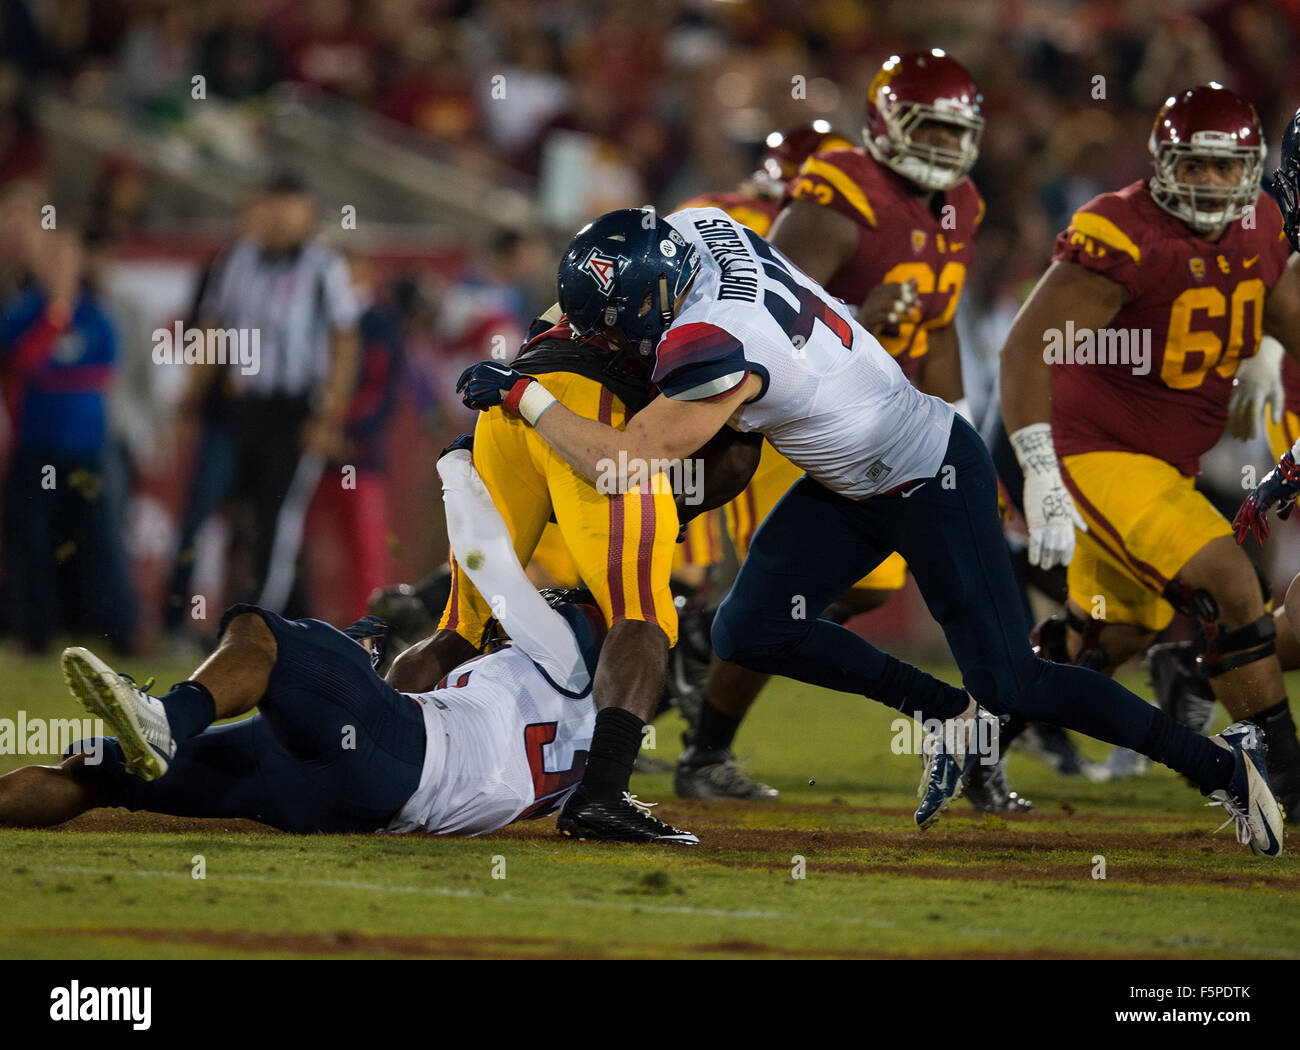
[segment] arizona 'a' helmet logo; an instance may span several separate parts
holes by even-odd
[[[602,293],[608,293],[612,287],[618,260],[601,252],[594,247],[580,266],[581,270],[591,275],[597,283]]]

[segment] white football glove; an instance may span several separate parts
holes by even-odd
[[[901,283],[898,295],[887,317],[888,323],[892,325],[896,325],[909,316],[912,309],[919,301],[916,282],[914,278]]]
[[[1285,395],[1281,377],[1281,364],[1284,351],[1282,345],[1270,336],[1264,336],[1255,355],[1240,362],[1234,378],[1233,391],[1229,405],[1227,430],[1229,435],[1239,440],[1253,440],[1257,435],[1261,410],[1268,408],[1273,424],[1281,423],[1285,401]]]
[[[1010,440],[1024,475],[1023,505],[1026,522],[1029,532],[1027,553],[1030,563],[1046,570],[1058,565],[1068,565],[1072,557],[1075,543],[1074,528],[1086,531],[1087,527],[1063,482],[1054,449],[1050,423],[1037,423],[1021,428],[1010,435]]]

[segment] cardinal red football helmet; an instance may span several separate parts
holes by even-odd
[[[1260,122],[1252,105],[1235,93],[1215,83],[1197,86],[1166,100],[1155,119],[1149,142],[1155,172],[1150,181],[1151,198],[1161,207],[1199,233],[1213,233],[1241,217],[1258,196],[1266,147]],[[1188,157],[1241,159],[1243,173],[1239,182],[1229,186],[1199,185],[1177,179],[1178,162]]]
[[[943,191],[956,186],[970,171],[978,157],[979,143],[985,123],[981,110],[983,99],[967,69],[939,49],[891,56],[874,78],[868,92],[865,109],[864,144],[874,158],[923,189]],[[953,125],[960,131],[960,146],[955,148],[916,141],[916,131],[929,121]]]
[[[753,182],[760,191],[775,199],[780,199],[786,185],[798,172],[804,161],[814,154],[828,150],[851,148],[853,144],[846,138],[833,131],[829,121],[820,119],[785,131],[773,131],[767,137],[758,170],[754,173]]]

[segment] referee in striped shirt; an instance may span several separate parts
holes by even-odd
[[[343,427],[357,375],[359,303],[344,258],[315,237],[316,207],[304,183],[294,174],[281,174],[272,179],[252,208],[248,229],[212,264],[200,288],[195,315],[198,329],[234,329],[246,340],[257,332],[256,368],[210,362],[194,365],[182,404],[182,416],[202,419],[201,437],[165,613],[167,632],[176,634],[190,612],[195,540],[204,521],[230,497],[245,497],[253,507],[253,530],[248,552],[252,579],[232,581],[230,598],[252,600],[292,618],[307,615],[305,588],[297,565],[303,518],[325,461],[342,453]]]

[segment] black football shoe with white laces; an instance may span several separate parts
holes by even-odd
[[[677,829],[651,815],[650,810],[654,804],[642,802],[626,791],[614,799],[593,799],[579,786],[561,808],[557,821],[557,829],[562,835],[587,840],[659,843],[691,846],[698,845],[699,840],[694,834]]]

